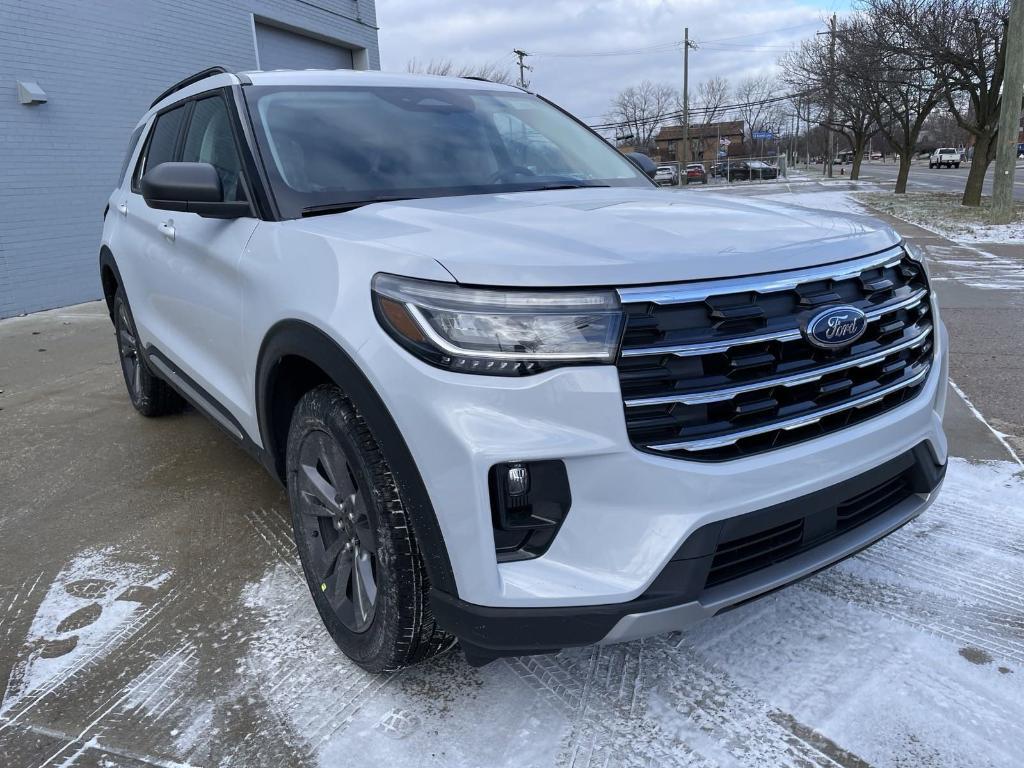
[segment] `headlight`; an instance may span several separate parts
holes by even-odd
[[[379,273],[372,280],[374,310],[380,324],[397,342],[421,359],[440,368],[471,373],[505,376],[529,375],[558,366],[576,364],[611,364],[615,360],[624,318],[615,291],[551,291],[474,289],[455,284],[420,280]]]

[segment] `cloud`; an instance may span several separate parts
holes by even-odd
[[[602,120],[615,93],[646,78],[682,88],[682,50],[665,45],[682,40],[684,25],[699,47],[690,54],[690,85],[713,76],[724,76],[733,81],[772,70],[777,56],[790,45],[824,27],[821,21],[834,9],[844,10],[845,1],[803,3],[781,0],[746,0],[736,3],[713,0],[518,0],[514,2],[473,0],[380,0],[377,7],[383,70],[404,71],[408,61],[449,58],[460,64],[496,62],[513,70],[513,48],[522,48],[533,55],[527,61],[535,68],[528,76],[533,89],[591,123]],[[620,51],[654,47],[658,49],[632,55],[570,57],[566,54]]]

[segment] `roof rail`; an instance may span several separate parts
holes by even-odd
[[[154,107],[163,100],[174,93],[184,88],[208,77],[218,74],[229,74],[229,70],[222,66],[213,66],[196,73],[185,78],[176,83],[163,92],[151,103],[150,108]]]

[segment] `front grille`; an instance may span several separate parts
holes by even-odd
[[[635,448],[663,455],[701,461],[720,461],[755,454],[833,432],[898,406],[916,395],[924,384],[934,356],[928,282],[922,266],[897,247],[880,254],[827,267],[739,279],[619,290],[628,317],[618,367],[629,437]],[[868,317],[867,332],[853,344],[839,351],[819,349],[806,341],[800,329],[801,319],[829,305],[858,306]]]
[[[863,524],[894,507],[914,493],[911,468],[835,505],[816,510],[806,515],[739,537],[720,542],[715,550],[705,583],[706,589],[763,569],[822,544]]]

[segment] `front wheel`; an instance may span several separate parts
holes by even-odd
[[[287,484],[297,548],[311,595],[329,634],[342,651],[358,665],[370,672],[392,671],[429,658],[452,644],[452,639],[435,625],[428,599],[430,583],[397,483],[377,440],[351,400],[335,385],[322,385],[305,394],[296,406],[287,442]]]

